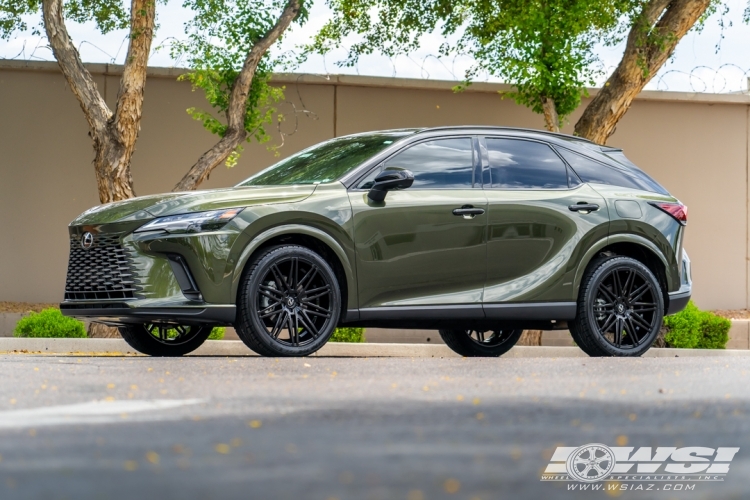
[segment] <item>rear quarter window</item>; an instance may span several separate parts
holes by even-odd
[[[628,171],[610,166],[606,164],[563,148],[558,147],[557,149],[560,154],[580,178],[584,182],[597,183],[667,194],[663,187],[639,170]]]

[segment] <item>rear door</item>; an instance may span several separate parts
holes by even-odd
[[[575,300],[573,283],[577,262],[591,243],[607,236],[609,220],[607,206],[604,199],[588,185],[582,183],[549,145],[544,142],[513,137],[487,137],[481,138],[484,167],[483,175],[489,210],[488,219],[488,248],[487,280],[484,292],[485,312],[492,318],[492,305],[516,302],[542,301],[551,302],[569,302]],[[588,206],[589,210],[578,209]]]
[[[419,306],[458,305],[451,315],[482,316],[482,294],[485,280],[486,248],[487,200],[481,185],[481,165],[477,138],[469,136],[430,139],[408,146],[387,160],[356,185],[349,195],[353,209],[360,307],[363,319],[369,317],[363,309],[394,307],[417,308],[404,311],[403,318],[416,317],[431,310]],[[376,175],[384,169],[406,169],[413,172],[415,180],[411,188],[388,192],[384,202],[376,204],[367,198],[367,191]],[[476,215],[460,215],[462,209],[473,208]],[[392,311],[380,311],[392,318]]]

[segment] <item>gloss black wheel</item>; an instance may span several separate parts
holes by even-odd
[[[450,348],[457,353],[463,356],[470,357],[496,357],[505,353],[514,346],[522,334],[522,330],[517,330],[505,329],[501,330],[451,329],[438,330],[441,337]]]
[[[593,262],[583,279],[578,306],[578,313],[571,330],[584,351],[593,356],[640,356],[650,348],[657,335],[663,319],[664,305],[663,295],[658,282],[651,271],[643,263],[627,257],[602,257]]]
[[[177,325],[161,324],[149,324],[124,326],[119,328],[120,334],[128,344],[139,352],[153,356],[181,356],[193,351],[202,345],[208,337],[212,329],[211,325]]]
[[[333,332],[338,321],[341,306],[340,291],[334,272],[322,257],[305,247],[291,245],[271,248],[257,257],[246,274],[240,296],[239,309],[238,334],[252,350],[267,356],[304,356],[316,351],[325,344]]]

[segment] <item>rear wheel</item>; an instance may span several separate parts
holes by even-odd
[[[236,327],[238,335],[249,348],[263,356],[305,356],[317,351],[328,341],[338,323],[341,307],[341,293],[335,274],[323,258],[310,249],[295,245],[268,248],[254,259],[242,281],[238,303],[238,321]]]
[[[578,344],[589,356],[615,356],[626,357],[641,356],[650,348],[657,336],[662,323],[664,311],[664,299],[659,283],[651,271],[643,263],[628,257],[616,256],[612,257],[601,257],[592,263],[583,278],[579,295],[576,317],[571,325],[571,333]]]
[[[447,329],[438,331],[444,341],[452,350],[461,355],[467,357],[497,357],[503,355],[514,346],[522,334],[523,330],[474,330]]]
[[[145,324],[141,325],[131,325],[119,327],[120,334],[129,345],[141,353],[153,356],[169,357],[185,355],[195,350],[203,344],[211,333],[212,327],[208,325],[179,325],[157,324]]]

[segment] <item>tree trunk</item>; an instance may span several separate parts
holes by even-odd
[[[226,114],[227,118],[227,130],[221,139],[210,149],[202,155],[178,184],[174,187],[173,191],[182,191],[193,190],[210,176],[211,171],[225,161],[247,137],[247,132],[245,128],[245,118],[247,110],[247,100],[251,84],[258,65],[267,51],[288,27],[298,14],[300,9],[300,0],[288,0],[284,10],[272,29],[254,45],[247,55],[242,69],[233,85]]]
[[[89,338],[121,338],[118,328],[109,326],[101,323],[91,322],[88,327],[87,332]]]
[[[542,330],[524,330],[524,331],[516,345],[525,346],[542,346]]]
[[[575,126],[575,134],[603,145],[614,132],[617,124],[627,111],[633,100],[653,77],[671,55],[682,37],[688,32],[710,5],[711,0],[650,0],[643,8],[631,27],[623,57],[616,69],[586,108]]]
[[[545,126],[548,131],[555,132],[559,132],[559,118],[554,100],[551,98],[545,97],[541,98],[542,102],[543,112],[545,122]]]
[[[140,127],[148,58],[153,37],[155,17],[155,0],[131,0],[131,21],[128,51],[118,93],[116,108],[114,114],[108,107],[91,75],[85,67],[67,31],[64,20],[63,0],[43,0],[43,15],[45,30],[54,55],[71,89],[78,100],[88,122],[95,152],[94,164],[100,201],[106,203],[135,197],[130,165]]]

